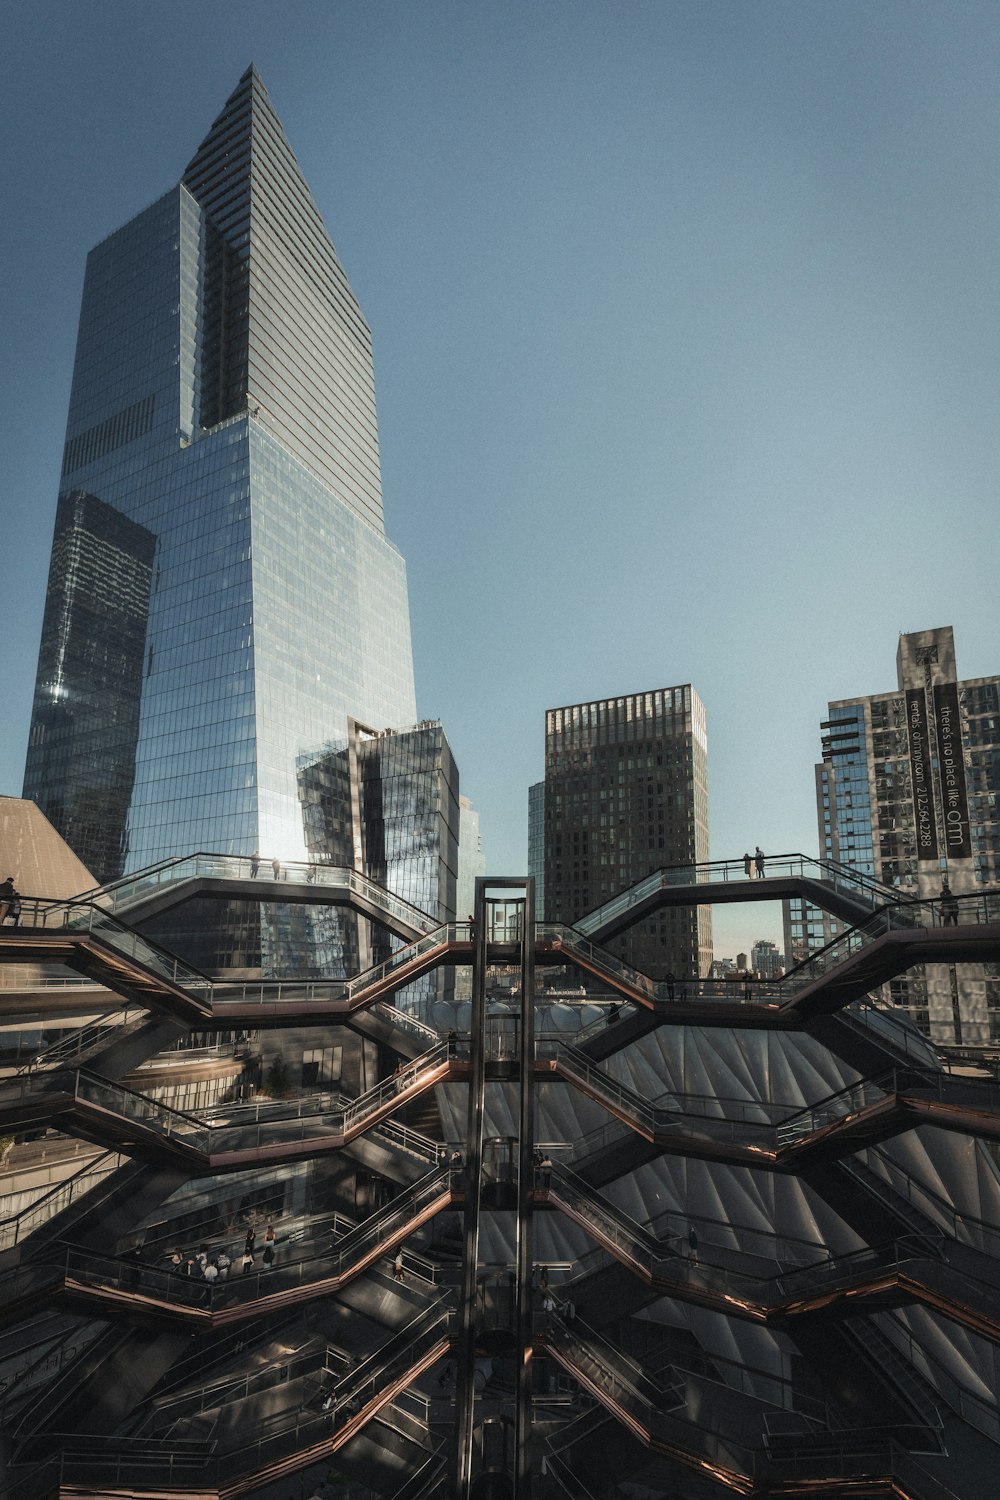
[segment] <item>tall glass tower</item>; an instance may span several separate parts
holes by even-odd
[[[304,756],[347,734],[349,718],[382,729],[416,722],[405,564],[384,533],[370,332],[258,73],[248,69],[176,186],[95,248],[88,257],[24,788],[102,882],[162,858],[198,849],[304,858],[307,853],[296,771]]]

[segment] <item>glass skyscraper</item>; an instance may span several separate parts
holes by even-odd
[[[248,69],[176,186],[90,252],[87,265],[24,787],[99,880],[197,849],[304,859],[307,849],[296,774],[303,757],[346,735],[351,717],[379,729],[416,721],[405,564],[384,533],[370,332],[258,73]]]
[[[302,760],[297,777],[310,858],[353,867],[441,922],[455,920],[460,822],[459,775],[442,724],[429,720],[404,730],[375,732],[351,719],[347,739]],[[326,919],[340,922],[347,933],[357,930],[358,951],[351,953],[349,935],[345,940],[345,975],[384,960],[402,943],[376,924],[328,913]],[[436,975],[408,994],[409,999],[437,994]],[[338,972],[327,964],[326,973]]]

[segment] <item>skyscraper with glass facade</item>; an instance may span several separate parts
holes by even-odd
[[[443,728],[439,721],[425,721],[409,729],[377,732],[351,719],[347,738],[302,761],[297,776],[309,854],[318,860],[355,868],[440,922],[455,919],[460,828],[459,775]],[[345,975],[384,960],[399,943],[375,923],[360,923],[360,952],[353,954],[344,971]],[[335,918],[351,925],[353,917]]]
[[[88,257],[24,788],[102,881],[192,848],[301,858],[308,854],[296,773],[303,757],[346,734],[349,717],[381,729],[416,721],[405,565],[384,534],[370,333],[259,74],[248,69],[176,186],[95,248]]]
[[[569,924],[647,875],[668,865],[694,865],[708,860],[707,732],[704,707],[694,687],[687,685],[547,710],[545,728],[545,779],[541,789],[531,788],[528,814],[544,820],[544,918]],[[671,972],[679,979],[707,976],[713,959],[710,908],[664,910],[635,925],[625,938],[612,940],[608,946],[636,967],[658,979]]]

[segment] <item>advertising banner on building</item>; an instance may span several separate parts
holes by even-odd
[[[933,688],[938,754],[938,778],[943,814],[945,851],[950,859],[966,859],[972,857],[972,846],[967,788],[962,742],[957,683],[938,683]]]
[[[938,848],[930,757],[929,729],[924,688],[906,689],[906,710],[917,851],[917,860],[938,860]]]

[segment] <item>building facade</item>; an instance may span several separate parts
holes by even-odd
[[[764,979],[773,979],[778,977],[784,972],[784,956],[772,941],[760,938],[752,945],[751,965],[753,972]]]
[[[815,772],[820,857],[843,863],[914,899],[940,897],[944,879],[956,895],[1000,883],[1000,677],[959,679],[952,628],[942,627],[899,637],[896,690],[830,702],[822,729],[822,759]],[[887,986],[886,998],[904,1008],[925,1034],[941,1044],[977,1045],[1000,1041],[1000,976],[993,966],[935,966],[913,972]],[[788,904],[785,941],[790,962],[798,962],[838,934],[843,924],[801,903]]]
[[[302,859],[308,854],[296,773],[303,756],[346,734],[349,717],[382,729],[416,722],[405,565],[384,532],[370,332],[258,73],[247,70],[177,185],[93,250],[88,256],[24,788],[101,881],[192,848]]]
[[[668,865],[694,865],[708,860],[707,738],[704,707],[691,684],[549,710],[545,715],[544,862],[545,919],[571,923],[645,876]],[[707,977],[712,961],[711,918],[707,907],[690,910],[663,910],[608,945],[628,962],[657,979],[672,971],[677,978]]]
[[[459,920],[464,920],[473,912],[475,901],[475,880],[486,873],[485,853],[483,846],[480,814],[468,797],[459,795],[459,846],[456,897],[456,915]]]
[[[458,770],[440,721],[425,721],[409,729],[376,731],[351,719],[347,739],[303,760],[298,773],[302,816],[310,856],[317,861],[354,868],[442,923],[456,918],[461,818]],[[331,912],[326,919],[344,930],[344,945],[336,970],[328,968],[323,972],[349,975],[387,958],[392,950],[388,933],[375,923]]]
[[[530,785],[528,797],[528,856],[527,863],[528,873],[535,879],[535,892],[536,910],[543,915],[545,911],[545,781]]]

